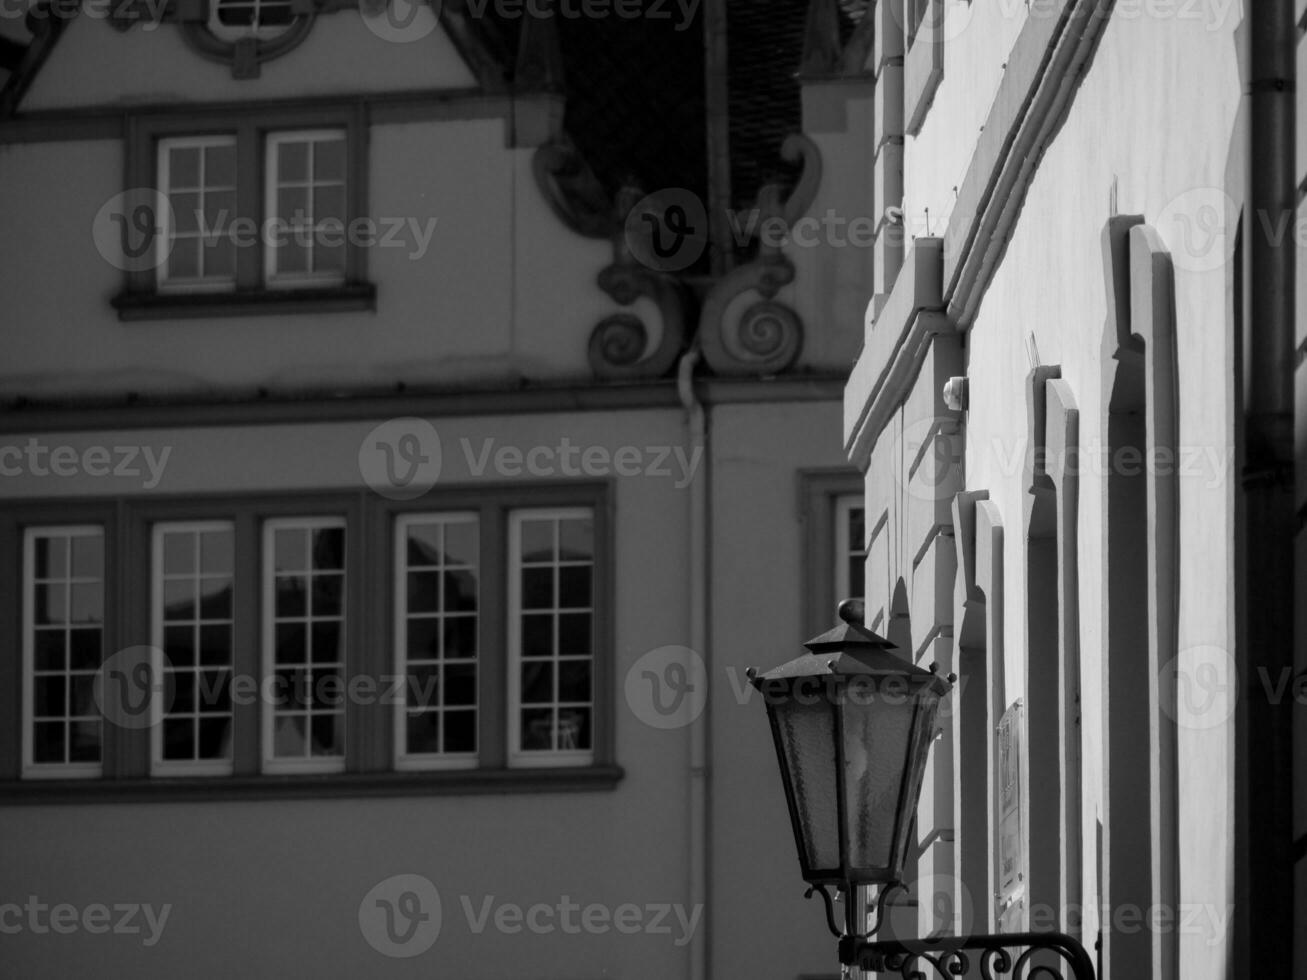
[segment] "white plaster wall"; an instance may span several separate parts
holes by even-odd
[[[388,40],[369,28],[355,9],[319,16],[304,42],[288,54],[262,64],[258,80],[234,80],[230,66],[206,60],[187,48],[178,24],[142,25],[120,34],[104,18],[84,14],[72,20],[23,100],[23,111],[114,104],[227,101],[404,90],[467,88],[477,82],[439,25],[420,39],[407,43]],[[99,9],[114,9],[101,2]]]
[[[609,243],[576,237],[550,213],[529,173],[530,150],[506,149],[501,119],[377,125],[370,130],[369,215],[381,222],[397,218],[434,231],[424,252],[411,230],[398,238],[399,247],[372,246],[367,252],[368,278],[377,286],[377,310],[355,312],[120,322],[109,301],[122,289],[122,275],[101,257],[92,238],[92,223],[101,206],[122,190],[122,145],[114,140],[0,146],[0,209],[25,247],[10,250],[0,278],[7,305],[0,322],[7,355],[0,367],[0,394],[45,396],[133,391],[198,394],[265,387],[271,391],[338,386],[377,386],[490,382],[518,378],[589,377],[585,344],[599,317],[618,307],[596,287],[595,276],[612,259]]]
[[[1025,397],[1028,337],[1034,336],[1042,363],[1059,365],[1079,404],[1081,446],[1102,441],[1100,383],[1105,302],[1099,234],[1109,216],[1112,185],[1117,181],[1120,213],[1143,213],[1175,254],[1181,447],[1197,454],[1215,453],[1217,462],[1180,479],[1179,642],[1182,670],[1200,644],[1232,650],[1232,490],[1228,468],[1233,413],[1225,266],[1202,273],[1185,268],[1183,228],[1166,209],[1179,195],[1197,188],[1223,188],[1239,95],[1232,15],[1216,29],[1204,21],[1114,16],[1066,124],[1046,154],[1010,243],[970,334],[971,407],[967,429],[968,487],[989,489],[1007,529],[1005,637],[1009,700],[1023,689],[1025,581],[1020,541],[1024,490],[1020,469],[1028,423]],[[1231,895],[1231,727],[1221,723],[1179,729],[1181,903],[1224,918]],[[1094,679],[1101,668],[1101,485],[1088,474],[1081,477],[1079,517],[1081,656],[1086,672],[1083,707],[1086,834],[1092,830],[1101,772],[1101,689]],[[1229,937],[1182,930],[1180,977],[1223,978]],[[1093,837],[1086,835],[1084,881],[1094,881]]]
[[[918,135],[905,137],[904,190],[904,223],[907,236],[918,237],[928,234],[943,237],[970,159],[970,152],[985,120],[1003,77],[1007,56],[1030,13],[1026,0],[940,0],[945,4],[944,37],[944,76]]]

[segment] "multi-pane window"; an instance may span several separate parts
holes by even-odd
[[[866,535],[864,502],[861,495],[840,495],[835,502],[835,536],[834,549],[836,566],[834,579],[837,602],[847,598],[863,598],[865,591]]]
[[[29,776],[96,776],[101,770],[103,724],[94,689],[103,658],[104,608],[104,535],[102,527],[80,527],[34,528],[26,532],[24,546],[23,646],[27,675],[25,682],[24,769]]]
[[[0,515],[0,541],[13,540],[11,575],[21,575],[21,614],[12,618],[13,642],[21,645],[21,684],[13,685],[13,712],[21,711],[22,745],[0,745],[0,775],[136,782],[147,772],[183,793],[207,778],[241,781],[263,774],[376,778],[387,771],[484,785],[482,772],[460,777],[456,770],[519,771],[513,783],[599,782],[619,775],[612,761],[608,599],[610,533],[603,485],[577,488],[454,490],[413,503],[323,493],[307,511],[299,498],[126,500],[55,525],[45,503],[19,504]],[[318,785],[333,781],[277,779],[278,787]]]
[[[510,761],[518,765],[581,765],[593,759],[594,685],[595,550],[593,512],[587,508],[570,509],[514,511],[509,521],[509,675]]]
[[[264,548],[265,669],[273,676],[272,696],[264,703],[264,741],[265,767],[269,772],[340,771],[344,765],[345,679],[345,522],[337,518],[274,519],[265,523]]]
[[[291,24],[294,19],[292,0],[215,0],[210,26],[217,36],[230,40],[248,36],[266,37]]]
[[[344,279],[346,264],[345,235],[347,216],[346,183],[346,133],[342,130],[319,130],[272,134],[267,137],[267,212],[272,221],[265,257],[267,283],[285,285],[338,282]]]
[[[398,676],[403,685],[394,723],[399,768],[430,768],[475,765],[477,761],[480,526],[477,513],[404,515],[396,520],[396,633]]]
[[[236,137],[229,134],[160,140],[159,147],[159,185],[171,208],[164,214],[156,246],[159,250],[158,279],[161,288],[187,291],[232,289],[236,280],[236,242],[230,232],[236,213]]]
[[[152,771],[161,774],[215,775],[231,772],[233,723],[231,686],[234,667],[234,532],[231,522],[158,524],[154,529],[154,553],[153,644],[163,661],[155,667],[162,681],[162,698],[156,698]]]

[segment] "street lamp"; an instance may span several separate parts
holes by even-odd
[[[951,692],[956,675],[940,676],[934,663],[928,671],[893,652],[895,645],[863,626],[864,601],[847,600],[838,607],[842,624],[804,644],[808,653],[763,674],[750,667],[746,675],[765,700],[804,880],[824,901],[830,930],[839,938],[840,963],[865,969],[901,971],[901,977],[924,977],[923,966],[931,963],[941,977],[966,976],[971,966],[966,950],[982,950],[977,962],[986,977],[1032,968],[1031,956],[1042,948],[1058,955],[1076,980],[1094,980],[1086,952],[1074,938],[1053,932],[869,942],[882,923],[889,894],[902,889],[904,861],[915,848],[915,814],[940,703]],[[855,890],[864,885],[879,885],[875,925],[865,930],[857,920]],[[830,887],[843,892],[846,913],[843,933],[836,924]],[[1040,964],[1037,976],[1062,977],[1049,966]],[[1027,947],[1014,958],[1006,948]]]

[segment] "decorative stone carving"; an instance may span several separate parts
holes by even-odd
[[[795,268],[768,234],[761,235],[755,259],[728,272],[709,292],[704,302],[699,334],[705,360],[719,376],[755,376],[779,373],[795,362],[802,348],[803,330],[802,320],[791,307],[775,299],[781,287],[794,280]],[[820,154],[815,144],[803,134],[791,134],[782,146],[782,157],[789,162],[802,164],[801,176],[789,196],[782,198],[782,188],[771,182],[759,191],[757,229],[767,229],[779,218],[787,229],[811,207],[821,175]],[[733,316],[739,297],[752,291],[762,298]]]

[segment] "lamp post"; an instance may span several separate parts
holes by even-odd
[[[751,667],[746,676],[763,697],[770,723],[804,880],[824,901],[829,928],[839,939],[840,963],[875,971],[894,971],[904,978],[924,978],[927,964],[949,979],[970,975],[972,951],[978,951],[976,965],[987,980],[996,976],[1061,978],[1064,965],[1073,980],[1093,980],[1095,971],[1078,941],[1058,932],[872,941],[884,920],[888,897],[902,886],[903,868],[910,848],[915,850],[915,813],[940,705],[957,678],[919,667],[893,652],[894,645],[863,626],[863,600],[847,600],[838,607],[842,624],[804,644],[808,653],[761,675]],[[878,885],[875,924],[868,930],[857,921],[856,888]],[[846,914],[843,932],[836,925],[831,888],[843,893]],[[1041,951],[1049,951],[1036,966],[1032,958]]]

